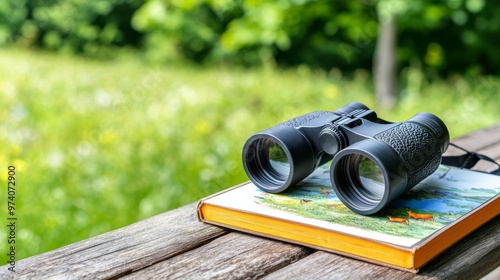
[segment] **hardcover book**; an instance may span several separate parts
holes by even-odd
[[[229,189],[200,200],[196,211],[200,221],[250,233],[336,253],[371,262],[415,272],[432,259],[474,230],[500,213],[500,176],[440,165],[439,169],[407,193],[373,216],[365,216],[354,213],[342,204],[331,188],[328,164],[321,167],[299,184],[280,194],[271,194],[262,191],[250,182]]]

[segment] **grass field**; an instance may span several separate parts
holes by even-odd
[[[389,112],[375,106],[370,76],[365,72],[359,71],[346,78],[337,71],[315,71],[302,66],[292,69],[245,69],[227,66],[202,67],[183,64],[161,65],[146,65],[130,56],[112,61],[92,61],[77,57],[57,55],[33,51],[2,49],[0,53],[0,176],[3,187],[7,185],[7,166],[16,165],[17,258],[20,259],[100,234],[185,204],[246,180],[240,157],[242,144],[253,133],[295,116],[316,110],[333,110],[351,101],[360,101],[376,110],[380,117],[392,121],[402,121],[421,111],[429,111],[441,117],[448,126],[453,137],[500,121],[498,104],[500,79],[488,77],[467,80],[457,76],[445,81],[423,82],[419,70],[411,69],[402,73],[403,92],[397,108]],[[0,201],[3,209],[7,208],[5,191]],[[6,231],[1,230],[0,240],[7,240]]]

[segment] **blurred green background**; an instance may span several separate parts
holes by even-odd
[[[317,110],[333,110],[352,101],[363,102],[388,121],[402,121],[423,110],[441,116],[453,137],[499,122],[500,55],[496,42],[500,34],[500,8],[493,1],[475,0],[421,1],[414,3],[392,0],[379,1],[237,0],[142,1],[128,0],[91,1],[87,0],[8,0],[0,2],[0,178],[5,191],[7,183],[7,166],[15,164],[17,172],[17,255],[20,259],[103,233],[191,202],[246,180],[240,157],[243,142],[253,133],[295,116]],[[372,72],[374,55],[383,20],[388,16],[396,20],[395,78],[397,85],[395,106],[389,107],[377,103]],[[1,195],[3,213],[7,216],[7,190]],[[3,228],[0,238],[7,245],[7,234]]]

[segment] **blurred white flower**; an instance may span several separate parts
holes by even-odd
[[[64,161],[65,156],[64,155],[61,151],[57,149],[58,150],[53,150],[50,152],[49,153],[46,160],[48,165],[52,168],[55,168],[53,169],[60,167]]]
[[[94,97],[98,105],[102,107],[108,107],[110,106],[112,102],[112,98],[110,94],[107,92],[103,90],[97,90],[94,95]]]

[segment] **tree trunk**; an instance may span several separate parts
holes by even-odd
[[[397,90],[395,73],[396,61],[396,55],[395,51],[396,45],[396,20],[394,16],[381,21],[380,28],[375,51],[373,68],[374,76],[374,80],[376,92],[377,103],[384,108],[393,108],[395,104],[397,96]]]

